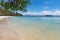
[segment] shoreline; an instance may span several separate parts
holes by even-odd
[[[0,16],[0,20],[6,19],[10,17],[11,16]]]
[[[0,40],[8,40],[12,39],[13,40],[17,40],[17,34],[16,36],[17,33],[14,29],[13,30],[11,26],[10,28],[10,24],[7,19],[11,16],[0,16],[0,38],[1,36]]]

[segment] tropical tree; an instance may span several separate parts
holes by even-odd
[[[8,10],[13,11],[18,11],[19,10],[23,12],[27,11],[27,7],[31,4],[30,0],[0,0],[0,7],[7,11],[10,11]]]

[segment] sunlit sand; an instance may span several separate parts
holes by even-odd
[[[17,36],[16,32],[12,30],[9,26],[9,23],[7,18],[9,17],[5,16],[1,16],[0,19],[1,19],[0,22],[0,40],[17,40]]]

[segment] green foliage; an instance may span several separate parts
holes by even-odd
[[[9,0],[7,1],[1,0],[0,4],[1,6],[2,7],[6,10],[10,10],[8,9],[15,11],[19,10],[25,12],[28,5],[29,7],[30,3],[31,5],[30,0]]]

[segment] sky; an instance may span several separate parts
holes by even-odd
[[[26,13],[30,14],[34,14],[35,15],[36,14],[37,15],[41,14],[42,15],[48,14],[49,16],[49,14],[54,15],[60,15],[60,0],[31,0],[32,5],[31,3],[30,7],[29,5],[27,9],[29,11],[25,13],[26,15]]]
[[[31,5],[27,7],[27,12],[24,13],[24,15],[60,15],[60,0],[31,0]],[[22,11],[17,11],[20,12]],[[4,0],[6,1],[8,0]]]
[[[32,3],[28,8],[29,11],[36,11],[37,12],[45,10],[49,10],[54,11],[52,10],[60,9],[60,0],[31,0],[31,4]]]

